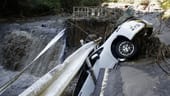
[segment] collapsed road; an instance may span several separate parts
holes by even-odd
[[[133,61],[120,63],[120,65],[115,69],[106,69],[102,72],[104,72],[103,76],[104,81],[99,83],[100,84],[96,86],[102,86],[101,88],[97,88],[101,91],[95,91],[95,92],[95,96],[100,96],[96,94],[104,95],[102,96],[169,96],[170,92],[170,77],[163,71],[162,71],[158,65],[154,63],[152,59],[141,59],[139,60]],[[105,76],[106,79],[104,79]],[[164,63],[163,61],[162,64]],[[110,95],[111,94],[113,95]]]

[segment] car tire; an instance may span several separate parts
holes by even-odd
[[[114,44],[113,44],[112,48],[112,52],[115,57],[118,58],[128,58],[126,59],[132,58],[137,55],[138,51],[138,47],[136,43],[132,41],[126,40],[122,40],[120,41],[119,41]]]

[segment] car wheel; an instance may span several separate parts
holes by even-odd
[[[127,40],[120,40],[122,41],[118,41],[116,44],[115,43],[113,48],[112,51],[116,51],[114,52],[117,58],[132,58],[137,55],[137,49],[138,49],[136,44],[134,42]]]

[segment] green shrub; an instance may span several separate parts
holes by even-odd
[[[161,6],[165,11],[162,17],[162,19],[166,19],[164,20],[169,19],[170,19],[170,12],[169,14],[170,10],[170,0],[163,0],[165,1],[161,3]]]
[[[162,8],[166,10],[169,9],[170,9],[170,0],[165,0],[165,1],[161,3]]]

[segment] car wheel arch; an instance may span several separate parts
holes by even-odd
[[[116,44],[121,41],[127,41],[125,40],[129,41],[133,41],[134,40],[130,40],[126,37],[122,36],[117,36],[117,38],[112,42],[110,50],[111,50],[113,56],[117,58],[119,58],[116,54],[115,50],[112,49],[115,49]]]
[[[118,35],[114,41],[113,39],[112,45],[119,41],[120,40],[129,40],[127,37],[120,35],[119,36]]]

